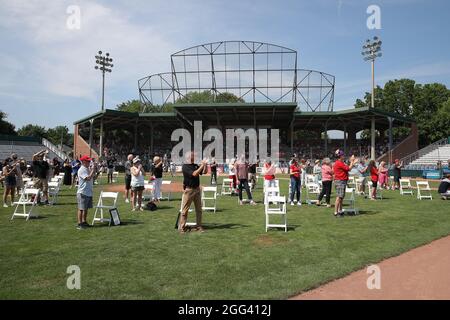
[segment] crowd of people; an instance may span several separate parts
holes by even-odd
[[[325,205],[331,209],[331,192],[334,184],[336,199],[334,205],[334,216],[339,217],[343,216],[343,201],[350,176],[357,180],[358,193],[366,195],[372,200],[377,200],[377,188],[396,190],[400,188],[400,182],[403,165],[397,158],[390,167],[384,160],[378,164],[367,157],[358,158],[353,155],[346,160],[343,150],[339,149],[333,154],[334,162],[328,156],[321,160],[309,161],[294,154],[285,166],[290,177],[290,192],[288,199],[290,205],[302,205],[301,196],[303,187],[305,187],[307,174],[313,175],[316,182],[321,184],[321,190],[315,203],[320,206],[325,199]],[[110,153],[104,160],[98,161],[85,155],[71,161],[67,159],[61,164],[58,159],[47,159],[47,151],[43,150],[33,155],[30,163],[14,154],[7,158],[2,164],[0,180],[4,187],[3,206],[8,207],[14,203],[16,195],[24,189],[24,178],[31,178],[34,188],[40,189],[42,196],[37,203],[49,205],[48,192],[48,183],[52,177],[64,173],[63,184],[71,188],[77,187],[77,202],[78,206],[77,217],[78,223],[77,228],[83,229],[89,226],[86,219],[89,210],[92,206],[93,189],[100,172],[106,172],[108,183],[113,183],[113,173],[118,160]],[[256,205],[253,195],[259,173],[263,177],[265,189],[276,185],[276,176],[280,171],[281,165],[267,161],[262,164],[258,161],[251,163],[242,155],[229,160],[223,167],[223,171],[232,181],[230,186],[233,194],[238,195],[240,205],[244,205],[243,196],[244,190],[250,205]],[[194,155],[190,153],[190,162],[182,166],[183,178],[183,193],[182,208],[177,226],[181,233],[187,232],[186,221],[190,205],[194,203],[197,216],[197,230],[203,231],[201,224],[201,197],[199,176],[208,172],[209,167],[211,175],[210,184],[217,184],[218,170],[219,166],[215,159],[205,160],[198,165],[193,163]],[[144,211],[143,196],[146,172],[142,158],[130,153],[123,164],[125,172],[125,203],[131,203],[131,211]],[[167,157],[154,156],[150,161],[151,180],[153,181],[153,197],[151,201],[155,203],[161,201],[161,188],[164,169],[168,161]],[[450,175],[446,175],[439,185],[439,192],[443,199],[450,199]],[[370,178],[371,193],[367,194],[366,185]],[[391,169],[393,179],[390,180],[389,169]],[[261,172],[257,172],[257,168],[261,168]]]

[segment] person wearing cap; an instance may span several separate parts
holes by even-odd
[[[88,212],[88,208],[89,209],[93,207],[93,178],[95,174],[95,167],[91,166],[92,159],[86,155],[85,155],[80,158],[81,166],[78,172],[78,178],[79,180],[77,194],[77,199],[78,209],[77,216],[78,224],[77,229],[83,229],[90,226],[86,221]]]
[[[154,187],[153,197],[153,201],[159,201],[161,198],[161,189],[163,173],[163,162],[159,156],[155,156],[153,159],[154,166],[153,167],[153,174],[155,179],[153,183]]]
[[[320,164],[320,160],[318,158],[316,161],[315,159],[315,164],[313,168],[313,173],[315,180],[316,184],[317,183],[322,180],[321,176],[322,170],[322,168]]]
[[[129,154],[127,157],[127,161],[125,163],[125,202],[128,203],[130,202],[129,197],[130,197],[131,183],[132,177],[131,172],[131,168],[133,165],[132,161],[133,161],[134,156],[133,154]],[[133,198],[133,193],[132,196]]]
[[[342,150],[338,149],[335,153],[337,159],[333,167],[333,173],[335,180],[336,197],[335,206],[335,211],[334,213],[335,217],[343,216],[342,204],[344,199],[346,190],[346,186],[348,181],[349,172],[352,168],[358,161],[353,154],[350,159],[350,164],[348,165],[344,163],[345,156]]]
[[[192,203],[194,203],[196,215],[196,225],[195,229],[198,231],[203,232],[204,230],[202,226],[202,203],[201,199],[200,176],[207,172],[207,160],[203,160],[200,165],[194,164],[195,156],[194,152],[188,152],[186,155],[186,163],[184,163],[182,167],[183,177],[183,193],[180,217],[178,223],[178,231],[183,235],[188,229],[186,225],[189,209]]]
[[[131,181],[132,195],[131,199],[132,211],[138,210],[143,211],[142,202],[142,197],[144,189],[145,181],[145,172],[142,165],[141,160],[138,156],[133,159],[133,167],[130,168],[131,174]]]
[[[48,161],[44,160],[44,156],[47,151],[43,150],[33,155],[32,159],[33,169],[36,178],[35,187],[41,190],[43,194],[44,203],[48,205],[48,175],[50,168]]]
[[[23,174],[23,177],[28,178],[32,178],[34,177],[34,173],[32,169],[32,166],[30,165],[26,165],[26,169]]]

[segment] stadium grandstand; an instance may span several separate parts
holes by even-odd
[[[193,121],[202,121],[203,130],[216,127],[224,132],[228,128],[280,129],[280,159],[286,161],[295,153],[307,159],[316,159],[331,155],[338,147],[359,156],[370,155],[369,141],[360,138],[361,132],[370,128],[373,120],[378,133],[376,147],[378,161],[385,160],[391,163],[393,159],[406,157],[418,150],[418,135],[415,121],[397,114],[370,108],[361,108],[345,110],[333,110],[335,77],[325,72],[298,68],[297,51],[277,45],[251,41],[223,41],[204,44],[185,49],[170,55],[171,72],[148,75],[137,82],[142,109],[135,113],[106,109],[74,122],[74,155],[89,154],[95,157],[113,154],[120,159],[125,159],[127,153],[132,152],[147,156],[169,154],[172,146],[171,133],[178,128],[193,130]],[[193,93],[209,92],[213,98],[213,102],[201,102],[189,101]],[[392,129],[397,127],[408,128],[409,134],[398,140],[393,140]],[[170,112],[160,113],[149,111],[162,106],[169,106]],[[344,138],[336,139],[327,133],[333,130],[341,131]],[[231,102],[222,102],[220,98],[224,93],[236,98]],[[117,136],[111,133],[119,129],[125,134]]]
[[[28,137],[24,136],[0,135],[0,159],[5,159],[10,157],[14,152],[20,158],[22,158],[26,161],[31,161],[33,154],[34,154],[42,150],[48,150],[47,158],[52,159],[56,158],[60,161],[64,161],[69,156],[63,152],[56,146],[51,143],[51,142],[44,138]]]

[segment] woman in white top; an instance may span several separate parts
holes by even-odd
[[[143,211],[142,202],[142,196],[144,188],[145,180],[145,172],[142,166],[141,161],[137,156],[133,161],[133,166],[130,170],[131,172],[131,187],[133,192],[131,197],[132,211],[136,211],[136,209]],[[135,204],[137,200],[137,205]]]

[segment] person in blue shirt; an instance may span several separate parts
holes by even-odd
[[[80,159],[79,161],[77,157],[77,159],[75,159],[71,162],[72,170],[72,182],[71,189],[78,181],[78,172],[81,166],[81,164]]]

